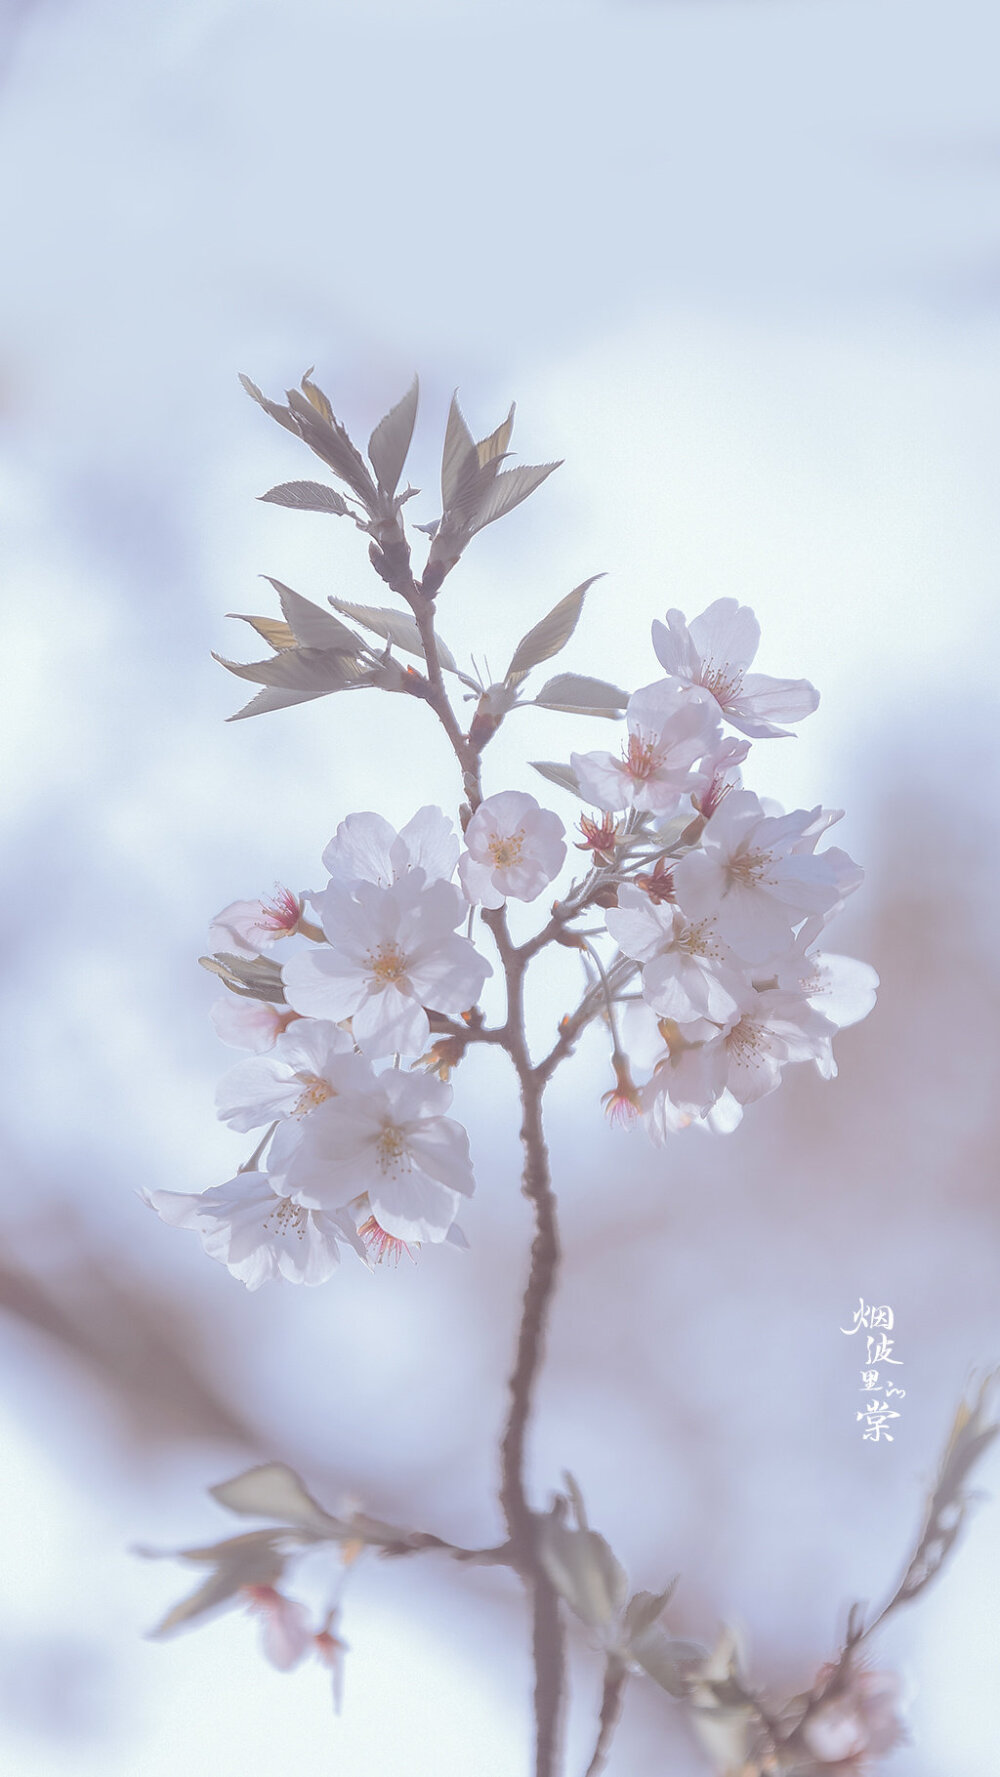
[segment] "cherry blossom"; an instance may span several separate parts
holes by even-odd
[[[676,905],[655,902],[639,888],[626,884],[619,890],[618,907],[606,912],[607,929],[624,954],[642,963],[642,986],[645,999],[656,1012],[681,1024],[703,1017],[720,1023],[735,1014],[746,983],[736,958],[718,936],[714,915],[691,923]]]
[[[303,900],[279,884],[271,900],[246,900],[233,902],[216,915],[209,928],[210,945],[213,949],[243,955],[257,955],[281,939],[292,935],[299,930],[303,914]]]
[[[720,737],[717,709],[706,692],[693,696],[678,684],[663,680],[633,693],[626,711],[628,739],[618,759],[611,752],[572,753],[571,760],[583,798],[610,813],[629,808],[664,816],[673,813],[684,794],[705,786],[704,774],[691,768],[718,745]]]
[[[454,1222],[462,1196],[472,1194],[474,1182],[465,1127],[444,1115],[452,1101],[452,1089],[434,1076],[390,1068],[361,1086],[329,1098],[305,1120],[293,1141],[286,1126],[277,1133],[270,1164],[281,1173],[284,1188],[299,1202],[314,1210],[341,1209],[366,1192],[370,1213],[381,1231],[403,1242],[443,1242]]]
[[[832,1777],[851,1777],[870,1767],[868,1761],[882,1756],[899,1746],[907,1738],[899,1706],[903,1686],[897,1674],[859,1668],[848,1671],[839,1685],[807,1718],[800,1731],[802,1741],[810,1754]]]
[[[210,1016],[217,1035],[228,1046],[261,1052],[272,1048],[278,1037],[298,1015],[289,1008],[228,991],[213,1003],[210,1009]]]
[[[689,688],[709,692],[730,724],[746,735],[756,738],[785,737],[789,731],[776,723],[798,721],[816,709],[820,695],[808,681],[779,679],[759,674],[748,674],[746,670],[755,658],[760,640],[760,628],[752,610],[731,597],[717,600],[688,625],[682,613],[672,608],[666,615],[666,624],[654,621],[652,631],[654,649],[667,674]]]
[[[393,883],[383,886],[357,879],[350,887],[335,881],[316,901],[329,943],[312,946],[289,959],[282,972],[286,996],[295,1011],[337,1022],[350,1017],[356,1043],[370,1056],[424,1053],[431,1031],[424,1007],[446,1014],[458,1014],[474,1005],[492,968],[468,940],[453,931],[467,909],[458,887],[440,880],[427,883],[422,867],[414,867]]]
[[[769,816],[753,792],[732,790],[720,803],[703,831],[701,848],[690,851],[673,868],[676,899],[691,920],[715,916],[719,934],[747,963],[760,964],[777,958],[791,946],[793,931],[807,915],[829,915],[861,877],[858,868],[842,851],[815,854],[811,826],[822,811],[796,811],[789,815]]]
[[[508,897],[528,902],[534,900],[558,874],[566,858],[565,827],[557,815],[540,807],[534,796],[508,790],[486,798],[472,816],[465,834],[467,849],[459,861],[459,877],[468,902],[498,909]]]
[[[287,1031],[278,1037],[270,1053],[249,1058],[233,1066],[219,1083],[216,1100],[219,1117],[237,1131],[248,1131],[284,1117],[300,1119],[338,1090],[370,1075],[370,1065],[355,1053],[350,1035],[329,1021],[298,1017]]]
[[[197,1231],[207,1254],[224,1265],[252,1291],[279,1275],[289,1281],[314,1286],[326,1282],[340,1264],[339,1244],[345,1241],[363,1256],[364,1251],[350,1217],[313,1210],[291,1200],[265,1172],[247,1170],[221,1185],[195,1195],[158,1189],[145,1194],[145,1200],[168,1224]]]
[[[339,1607],[335,1607],[327,1613],[322,1629],[314,1636],[314,1646],[318,1657],[330,1672],[334,1709],[338,1715],[342,1709],[344,1673],[344,1656],[350,1645],[343,1641],[338,1632],[340,1612]]]
[[[439,808],[429,805],[420,809],[398,833],[380,814],[369,812],[352,814],[339,824],[336,834],[324,851],[322,861],[332,879],[345,884],[363,880],[386,887],[413,869],[422,867],[427,881],[452,880],[459,853],[459,843],[451,819]]]
[[[268,1661],[278,1670],[287,1671],[297,1666],[315,1639],[311,1630],[307,1610],[301,1603],[289,1598],[271,1585],[250,1584],[242,1589],[250,1610],[261,1618],[263,1650]]]

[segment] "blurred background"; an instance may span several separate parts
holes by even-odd
[[[226,727],[245,692],[209,655],[254,656],[224,612],[275,612],[264,571],[311,597],[380,601],[356,532],[254,502],[272,483],[314,473],[313,458],[244,398],[239,370],[276,396],[310,367],[360,442],[419,370],[424,398],[410,467],[416,520],[435,518],[440,436],[454,386],[479,437],[517,400],[521,460],[567,460],[528,505],[477,539],[438,603],[444,636],[501,669],[521,632],[576,582],[605,569],[562,665],[634,687],[656,676],[650,618],[734,595],[763,622],[762,671],[813,679],[824,700],[799,737],[757,747],[752,786],[789,803],[846,807],[837,837],[869,871],[837,938],[882,973],[880,1008],[841,1040],[836,1084],[797,1068],[731,1139],[683,1137],[661,1152],[603,1125],[607,1056],[594,1033],[552,1092],[551,1141],[567,1252],[530,1458],[539,1498],[570,1468],[637,1587],[681,1574],[670,1626],[710,1642],[724,1620],[742,1626],[753,1676],[777,1695],[805,1688],[836,1647],[850,1600],[884,1596],[905,1558],[956,1402],[972,1370],[1000,1359],[997,1050],[996,476],[1000,425],[1000,28],[988,0],[767,0],[366,0],[9,0],[0,11],[0,495],[4,593],[4,1083],[0,1416],[0,1768],[19,1777],[319,1773],[508,1777],[528,1769],[529,1677],[524,1607],[510,1576],[423,1563],[359,1565],[345,1601],[346,1703],[336,1721],[320,1669],[272,1672],[239,1612],[165,1646],[142,1639],[191,1574],[128,1552],[214,1539],[235,1527],[203,1490],[258,1459],[292,1461],[320,1496],[474,1544],[497,1536],[496,1444],[527,1248],[509,1081],[496,1056],[473,1055],[455,1081],[479,1166],[466,1255],[439,1249],[370,1276],[353,1264],[323,1290],[245,1289],[141,1205],[141,1188],[201,1189],[229,1177],[246,1144],[214,1123],[213,1084],[230,1060],[206,1019],[214,988],[196,964],[209,918],[229,900],[317,882],[319,853],[345,812],[374,806],[401,822],[424,800],[456,803],[450,760],[422,708],[377,697],[325,701]],[[895,1777],[993,1777],[999,1735],[1000,1461],[970,1531],[940,1586],[881,1638],[876,1660],[907,1675],[915,1742],[887,1763]],[[905,1400],[893,1444],[861,1441],[858,1344],[841,1336],[859,1299],[893,1305]],[[611,1777],[696,1777],[707,1769],[669,1697],[635,1682],[610,1764]],[[609,743],[599,721],[526,711],[489,755],[491,787],[524,786],[576,818],[522,763]],[[593,1741],[601,1668],[578,1635],[568,1770],[583,1770]],[[553,974],[534,1009],[539,1031],[570,1006],[572,980]]]

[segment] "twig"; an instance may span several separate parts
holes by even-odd
[[[610,1657],[606,1666],[600,1710],[598,1735],[592,1757],[584,1777],[598,1777],[606,1765],[614,1732],[621,1717],[624,1691],[628,1676],[626,1667],[616,1657]]]

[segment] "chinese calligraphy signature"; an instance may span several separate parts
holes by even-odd
[[[864,1422],[863,1440],[877,1443],[882,1439],[893,1441],[891,1422],[901,1417],[891,1402],[904,1398],[906,1391],[893,1383],[891,1377],[882,1380],[881,1366],[901,1366],[903,1361],[892,1356],[895,1340],[890,1335],[894,1328],[894,1312],[889,1305],[868,1305],[862,1297],[854,1314],[852,1327],[840,1329],[842,1333],[852,1336],[862,1330],[866,1332],[866,1362],[861,1368],[861,1391],[868,1397],[864,1411],[856,1412],[856,1422]]]

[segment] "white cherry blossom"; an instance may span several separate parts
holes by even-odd
[[[777,723],[798,721],[816,709],[820,695],[808,681],[780,679],[746,672],[756,655],[760,640],[760,628],[752,610],[731,597],[717,600],[688,625],[680,610],[668,610],[665,624],[655,620],[652,627],[654,649],[666,673],[689,688],[709,692],[730,724],[752,738],[783,737],[789,732]]]
[[[747,984],[734,955],[719,936],[714,915],[691,923],[676,904],[654,902],[639,888],[626,884],[619,890],[618,907],[606,912],[607,929],[622,953],[642,963],[642,987],[645,1000],[660,1015],[682,1024],[702,1017],[720,1023],[734,1015]]]
[[[815,928],[820,922],[809,922],[796,939],[794,948],[782,962],[777,972],[776,983],[779,987],[804,994],[813,1008],[837,1030],[850,1026],[866,1018],[876,1003],[879,976],[872,966],[856,958],[808,949],[816,934]],[[826,1053],[815,1058],[817,1069],[824,1078],[834,1078],[838,1071],[831,1046]]]
[[[370,1212],[381,1230],[403,1243],[445,1241],[463,1197],[472,1193],[474,1184],[467,1133],[462,1125],[444,1115],[452,1102],[451,1088],[432,1076],[389,1068],[362,1087],[330,1098],[304,1121],[298,1139],[291,1142],[288,1127],[278,1130],[269,1163],[281,1172],[283,1186],[301,1203],[313,1209],[341,1209],[366,1192]]]
[[[527,902],[534,900],[558,874],[566,858],[565,827],[557,815],[541,807],[532,795],[508,790],[486,798],[472,816],[465,835],[467,849],[459,861],[460,883],[469,902],[497,909],[509,897]]]
[[[452,879],[459,854],[459,843],[451,819],[435,806],[428,805],[421,808],[398,833],[380,814],[369,812],[352,814],[339,824],[336,834],[323,853],[323,864],[333,880],[347,884],[362,880],[386,887],[413,869],[422,867],[427,881]]]
[[[712,1042],[706,1044],[704,1060],[708,1076],[716,1086],[713,1102],[725,1091],[744,1106],[772,1092],[779,1085],[783,1067],[789,1063],[821,1059],[827,1054],[834,1028],[802,995],[771,988],[762,992],[751,990],[745,997],[738,1018]]]
[[[626,713],[628,738],[619,757],[600,751],[570,755],[583,798],[610,813],[630,808],[663,816],[673,814],[684,794],[706,787],[705,775],[694,768],[696,763],[715,750],[721,740],[718,712],[707,692],[693,695],[677,682],[663,681],[637,690],[630,698]]]
[[[355,1041],[369,1056],[418,1055],[427,1048],[430,1028],[424,1007],[446,1014],[458,1014],[474,1006],[491,967],[470,942],[453,931],[468,909],[457,887],[441,880],[426,882],[423,869],[415,866],[394,883],[382,887],[367,880],[354,881],[352,889],[336,881],[315,901],[329,943],[312,946],[289,959],[282,972],[288,1004],[301,1013],[338,1022],[350,1017]]]
[[[197,1231],[207,1254],[224,1265],[252,1291],[276,1276],[313,1287],[327,1281],[340,1264],[339,1244],[345,1241],[363,1256],[364,1252],[350,1217],[307,1208],[291,1200],[265,1172],[247,1170],[223,1184],[196,1195],[157,1189],[145,1194],[145,1199],[167,1224]]]
[[[758,798],[752,792],[731,790],[704,827],[700,848],[687,853],[674,867],[674,886],[678,903],[692,921],[715,916],[719,934],[745,962],[758,965],[776,959],[791,947],[794,930],[807,915],[828,916],[860,878],[858,867],[841,851],[814,853],[807,837],[807,849],[799,849],[820,811],[799,811],[779,816],[766,815]]]
[[[287,1031],[278,1037],[271,1051],[237,1063],[220,1081],[216,1097],[218,1116],[237,1131],[249,1131],[281,1118],[300,1120],[337,1091],[363,1080],[371,1071],[369,1063],[355,1053],[351,1036],[329,1021],[298,1017]]]

